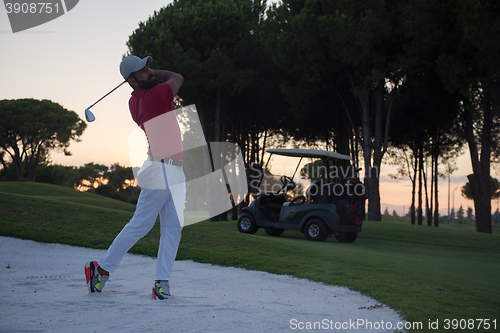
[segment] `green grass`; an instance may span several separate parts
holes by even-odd
[[[21,182],[0,182],[0,192],[7,193],[25,195],[32,197],[46,199],[50,199],[80,204],[84,204],[94,206],[134,212],[135,208],[135,205],[101,196],[90,193],[77,191],[66,187],[43,183]]]
[[[425,332],[446,332],[442,326],[444,319],[495,319],[500,327],[500,234],[497,227],[492,235],[476,233],[474,227],[463,225],[432,227],[411,225],[407,219],[384,216],[383,222],[365,222],[358,238],[353,244],[337,243],[333,237],[321,243],[308,241],[299,231],[285,231],[281,237],[270,237],[261,229],[254,235],[239,234],[235,222],[201,222],[184,228],[177,259],[191,259],[195,261],[289,275],[335,285],[341,285],[360,292],[396,309],[407,321],[423,323]],[[53,185],[33,183],[0,183],[0,235],[95,248],[107,248],[121,229],[132,216],[132,212],[113,205],[106,198]],[[157,223],[151,232],[134,246],[131,252],[154,256],[158,250],[159,229]],[[427,330],[428,322],[437,320],[441,323],[441,330]],[[472,332],[485,330],[466,330]]]

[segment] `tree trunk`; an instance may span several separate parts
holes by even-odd
[[[422,179],[423,159],[423,149],[422,145],[423,145],[422,141],[419,142],[418,165],[419,189],[418,192],[418,213],[417,211],[418,217],[418,225],[422,225],[423,224],[422,203]]]
[[[231,220],[237,220],[238,218],[238,206],[240,205],[235,205],[231,210]]]
[[[220,142],[222,137],[221,120],[221,90],[222,89],[218,88],[216,94],[216,99],[215,120],[215,142]]]
[[[354,166],[358,166],[357,156],[355,154],[355,139],[353,134],[354,130],[352,128],[351,131],[351,135],[349,140],[350,148],[350,155],[352,159],[353,163]]]
[[[427,161],[426,160],[425,167],[423,170],[424,189],[425,195],[425,208],[427,223],[428,226],[432,226],[432,217],[431,210],[429,204],[429,199],[427,181],[427,174],[425,170],[428,164],[427,165]]]
[[[415,223],[415,198],[416,186],[417,168],[418,166],[417,161],[417,157],[415,153],[415,151],[413,151],[414,161],[414,171],[412,185],[412,200],[410,208],[411,224],[414,225]]]
[[[10,170],[10,169],[7,165],[4,159],[3,158],[3,153],[0,153],[0,162],[2,163],[4,170],[4,171],[6,174],[7,180],[13,180]]]
[[[258,137],[254,129],[252,129],[250,139],[251,137],[251,155],[250,162],[258,162],[258,153],[259,149],[258,144]]]
[[[434,225],[435,227],[439,227],[439,211],[438,190],[438,167],[439,147],[437,143],[436,144],[434,155],[434,198],[435,202],[434,219]]]
[[[431,175],[430,194],[430,198],[429,217],[429,226],[433,225],[432,224],[433,217],[434,191],[434,167],[433,169],[434,163],[434,157],[435,141],[433,138],[433,142],[431,150]]]
[[[364,183],[368,197],[368,220],[371,220],[377,216],[371,216],[371,212],[375,210],[374,205],[375,201],[373,192],[375,191],[371,182],[371,177],[370,173],[371,169],[371,154],[372,150],[371,143],[371,130],[370,121],[369,96],[364,96],[359,98],[362,110],[363,143],[363,148],[364,164],[365,174]]]
[[[379,180],[378,173],[377,176],[369,178],[369,185],[368,187],[370,192],[369,197],[368,212],[369,214],[368,219],[371,221],[381,221],[380,201]],[[377,172],[376,168],[372,168],[372,174]]]
[[[28,180],[34,182],[35,182],[36,176],[37,171],[40,160],[40,156],[44,153],[42,147],[38,146],[35,153],[35,151],[33,151],[33,152],[29,159],[27,157],[28,163],[27,169],[28,173]]]
[[[474,205],[476,213],[476,232],[492,233],[491,210],[491,199],[490,168],[491,134],[491,128],[493,119],[489,103],[487,87],[484,92],[483,109],[484,115],[482,136],[481,139],[481,160],[479,160],[478,151],[473,129],[472,106],[468,101],[464,101],[464,110],[467,141],[468,141],[472,164],[473,174],[468,176],[470,186],[473,197]]]
[[[369,201],[368,210],[369,220],[374,221],[381,221],[380,192],[380,181],[379,177],[381,164],[384,153],[382,149],[383,130],[384,96],[385,91],[384,84],[384,80],[380,80],[377,85],[376,98],[375,121],[375,131],[373,155],[373,167],[369,169],[370,185]],[[366,138],[364,138],[365,142]]]
[[[16,178],[14,179],[17,181],[23,178],[24,174],[23,169],[22,157],[17,146],[13,146],[14,154],[14,156],[12,156],[15,173]]]
[[[476,213],[476,231],[486,233],[492,233],[491,220],[491,194],[489,195],[481,190],[481,188],[484,188],[485,184],[481,184],[476,175],[472,174],[467,176],[469,181],[469,183],[474,200],[474,205]],[[489,219],[489,224],[483,224],[477,222],[483,220],[484,220]]]
[[[208,132],[206,120],[205,118],[204,105],[203,99],[199,97],[196,101],[196,108],[204,136],[205,136],[205,141],[207,142],[211,141],[206,137]]]
[[[263,165],[264,161],[264,156],[266,147],[266,143],[268,135],[268,130],[266,129],[264,136],[264,138],[260,160],[261,165]]]

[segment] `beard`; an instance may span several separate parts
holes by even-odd
[[[142,89],[150,89],[154,87],[158,84],[158,82],[154,76],[155,75],[150,75],[148,78],[148,80],[137,80],[138,86]]]

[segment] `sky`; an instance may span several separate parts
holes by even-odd
[[[0,72],[2,76],[0,83],[0,99],[18,99],[22,98],[49,99],[78,114],[84,120],[84,110],[123,81],[119,71],[119,65],[123,55],[127,53],[126,42],[140,22],[144,22],[157,11],[172,1],[150,0],[137,1],[125,0],[85,0],[78,3],[72,10],[50,22],[18,33],[12,33],[5,7],[0,5]],[[78,166],[91,162],[108,165],[115,163],[130,165],[128,142],[129,134],[137,127],[129,115],[128,104],[132,88],[125,84],[92,108],[96,120],[88,126],[79,143],[73,141],[70,146],[71,156],[55,153],[51,153],[51,161],[56,164]],[[381,192],[382,212],[387,207],[392,214],[393,209],[400,215],[407,211],[411,201],[411,184],[408,179],[397,182],[389,178],[388,174],[396,172],[390,165],[381,165]],[[472,207],[473,203],[461,196],[460,189],[467,181],[466,175],[472,172],[470,158],[467,152],[458,159],[459,168],[451,177],[451,206]],[[441,178],[439,191],[441,215],[446,215],[448,207],[448,182]],[[492,201],[493,211],[499,205]],[[163,68],[174,72],[176,68]]]

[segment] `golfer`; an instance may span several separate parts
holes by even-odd
[[[137,177],[141,191],[134,215],[117,236],[103,257],[98,261],[87,262],[85,266],[86,279],[89,292],[101,292],[110,274],[116,270],[123,257],[136,242],[150,231],[159,215],[161,223],[155,282],[152,291],[154,299],[167,299],[171,296],[169,282],[180,240],[184,217],[184,206],[186,194],[185,178],[182,166],[183,151],[181,133],[172,102],[183,82],[183,76],[169,71],[150,69],[149,65],[153,60],[150,56],[143,59],[135,56],[128,56],[120,63],[120,73],[134,90],[129,101],[130,112],[133,119],[145,132],[149,145],[148,158],[138,172]],[[165,82],[159,84],[156,79]]]

